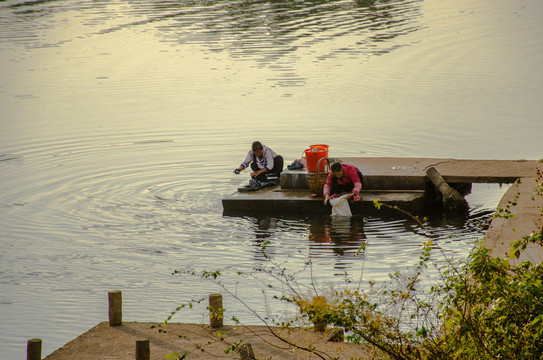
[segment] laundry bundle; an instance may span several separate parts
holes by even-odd
[[[347,198],[348,194],[347,194],[337,198],[330,199],[330,203],[332,206],[332,211],[331,215],[334,216],[350,216],[352,215],[348,200]]]

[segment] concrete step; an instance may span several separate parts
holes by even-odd
[[[536,176],[537,167],[543,171],[543,164],[535,160],[463,160],[444,158],[389,158],[340,157],[335,160],[358,167],[363,175],[364,189],[371,190],[423,190],[427,188],[426,170],[430,167],[434,167],[449,184],[482,183],[512,183],[518,178],[532,178]],[[307,171],[299,170],[285,170],[281,175],[281,188],[286,189],[308,189],[307,176]]]
[[[301,216],[315,214],[331,214],[331,208],[330,204],[324,205],[322,197],[313,197],[309,190],[289,189],[283,189],[278,186],[251,192],[237,192],[223,199],[223,214],[232,216],[241,215],[256,215],[260,214],[273,215],[297,215]],[[377,210],[374,205],[374,201],[378,200],[385,204],[392,206],[397,206],[404,210],[419,214],[425,209],[425,191],[418,190],[408,191],[392,191],[361,191],[360,196],[360,201],[355,202],[351,200],[350,205],[353,214],[374,214],[378,212],[389,212],[388,209]]]
[[[364,189],[371,190],[388,190],[392,189],[397,190],[424,190],[426,187],[427,180],[425,175],[415,176],[376,175],[366,174],[363,173],[363,179]],[[299,190],[309,190],[308,177],[308,172],[300,170],[286,170],[281,173],[280,185],[282,189]],[[322,176],[327,176],[324,172]]]
[[[359,168],[363,175],[363,189],[359,203],[350,201],[352,214],[382,214],[385,210],[375,210],[374,201],[378,199],[385,204],[398,207],[414,214],[421,214],[435,203],[440,197],[431,181],[426,177],[426,170],[431,167],[435,168],[447,183],[463,194],[469,193],[472,183],[511,183],[520,178],[535,178],[538,170],[543,172],[543,163],[533,160],[463,160],[436,158],[351,158],[343,157],[337,159],[344,163],[353,165]],[[298,170],[285,170],[281,175],[280,186],[247,193],[235,193],[223,199],[224,215],[279,214],[292,214],[304,216],[311,214],[331,214],[331,205],[324,206],[322,197],[317,199],[310,194],[307,179],[308,171]]]

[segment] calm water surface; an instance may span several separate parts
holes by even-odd
[[[123,290],[125,320],[162,321],[178,305],[220,290],[214,285],[189,276],[171,275],[174,270],[224,270],[226,283],[256,309],[285,317],[292,310],[271,302],[254,282],[228,274],[248,270],[264,262],[259,245],[269,240],[267,251],[273,260],[297,273],[301,285],[309,285],[313,277],[322,289],[368,280],[385,280],[390,271],[415,265],[424,237],[410,220],[366,216],[337,221],[328,217],[268,218],[222,216],[221,200],[247,180],[247,174],[235,177],[231,171],[242,161],[251,142],[257,138],[281,154],[289,164],[310,144],[327,143],[336,156],[407,156],[489,159],[538,159],[542,157],[543,24],[543,3],[538,0],[318,1],[0,1],[0,352],[3,359],[23,359],[28,338],[43,338],[45,356],[107,317],[107,290]],[[434,221],[430,226],[446,256],[464,257],[484,231],[484,226],[506,187],[479,184],[468,197],[472,209],[468,221]],[[225,307],[248,324],[259,322],[230,297],[225,297]],[[175,321],[203,322],[205,308],[177,314]],[[363,243],[367,251],[354,256]],[[436,251],[436,261],[444,257]]]

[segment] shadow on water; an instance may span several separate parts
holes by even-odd
[[[310,232],[308,237],[311,242],[321,244],[325,244],[337,255],[343,256],[353,252],[364,254],[364,245],[366,237],[364,233],[364,218],[360,216],[344,217],[336,216],[332,217],[316,218],[310,219]]]
[[[6,161],[10,161],[19,160],[20,158],[20,156],[12,154],[0,154],[0,162]]]
[[[401,237],[414,237],[421,244],[429,238],[436,242],[436,247],[443,241],[447,242],[464,241],[466,237],[470,239],[483,235],[488,228],[494,213],[493,209],[473,207],[467,214],[447,214],[442,212],[428,213],[428,217],[419,219],[425,223],[423,228],[417,221],[402,213],[392,214],[375,215],[368,217],[357,215],[349,217],[331,216],[326,215],[322,216],[301,217],[243,216],[249,228],[253,233],[253,242],[256,253],[261,254],[262,244],[271,243],[284,237],[287,233],[306,244],[309,250],[308,254],[309,258],[329,257],[331,255],[343,257],[350,257],[357,256],[363,260],[366,253],[366,246],[368,239],[365,229],[368,225],[372,228],[372,236],[382,236],[378,234],[398,234],[398,240],[401,245]],[[266,254],[273,258],[277,250],[272,246],[266,248]]]
[[[300,235],[295,237],[307,242],[311,246],[321,244],[329,245],[337,255],[345,255],[347,250],[359,249],[364,241],[365,237],[364,232],[364,217],[360,216],[344,217],[328,216],[296,217],[276,217],[264,216],[252,217],[246,216],[243,217],[254,234],[254,243],[259,249],[265,242],[279,238],[279,235],[287,232]]]

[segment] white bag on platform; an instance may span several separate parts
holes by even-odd
[[[342,196],[338,198],[330,199],[330,203],[332,206],[332,211],[331,215],[334,216],[350,216],[352,215],[349,204],[347,198],[348,194]]]

